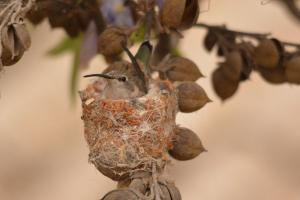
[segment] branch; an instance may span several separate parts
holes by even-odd
[[[255,38],[258,39],[256,38],[262,39],[267,37],[271,35],[270,33],[262,33],[264,34],[259,33],[245,32],[240,31],[232,30],[227,29],[225,25],[221,26],[214,26],[202,23],[197,23],[199,24],[195,24],[195,27],[204,28],[220,32],[224,32],[231,33],[235,35],[244,36]]]
[[[300,22],[300,9],[298,8],[295,0],[280,0],[281,3],[283,3],[293,16],[297,18],[296,19]]]

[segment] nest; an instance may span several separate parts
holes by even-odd
[[[95,165],[100,172],[116,181],[124,180],[137,171],[146,171],[151,172],[154,164],[159,169],[163,169],[169,159],[167,152],[171,146],[171,142],[174,132],[177,109],[177,100],[175,90],[171,83],[167,81],[153,81],[148,92],[145,96],[129,99],[122,99],[114,100],[105,98],[101,93],[103,89],[103,81],[96,81],[79,93],[82,100],[84,128],[85,138],[88,144],[90,152],[89,157],[89,161]]]

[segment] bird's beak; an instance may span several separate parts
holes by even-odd
[[[121,82],[123,82],[127,81],[127,78],[124,76],[117,76],[105,74],[98,73],[100,74],[93,74],[85,75],[84,78],[95,77],[100,77],[108,79],[113,79],[117,80]]]

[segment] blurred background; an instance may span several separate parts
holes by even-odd
[[[207,78],[198,81],[214,101],[198,112],[191,114],[179,114],[177,123],[198,133],[208,151],[194,160],[186,162],[174,161],[168,176],[175,181],[181,192],[184,200],[283,200],[300,200],[300,86],[272,85],[264,81],[256,74],[252,76],[250,81],[242,84],[237,95],[225,103],[221,103],[212,90],[210,75],[216,65],[217,60],[214,55],[207,54],[201,46],[205,31],[196,29],[188,31],[181,45],[184,54],[195,61]],[[88,148],[83,136],[83,124],[80,118],[81,112],[79,99],[72,103],[69,93],[69,79],[71,68],[71,54],[55,58],[47,57],[46,52],[58,43],[65,34],[59,30],[51,31],[46,22],[32,30],[33,45],[31,49],[17,65],[7,68],[0,76],[0,200],[68,200],[99,199],[107,192],[115,188],[116,184],[98,172],[88,161]],[[208,0],[203,3],[199,21],[215,24],[226,23],[230,28],[248,31],[267,32],[272,31],[274,36],[287,41],[300,43],[300,24],[286,12],[284,8],[272,1],[266,5],[262,5],[260,0],[245,1],[237,0],[211,0],[210,8],[207,12]],[[92,61],[90,71],[97,72],[105,66],[100,57]],[[81,88],[85,86],[82,81]]]

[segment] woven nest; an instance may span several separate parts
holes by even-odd
[[[138,98],[113,100],[107,99],[100,94],[103,89],[103,81],[96,81],[80,93],[82,101],[85,138],[88,144],[90,152],[89,157],[89,161],[95,165],[100,172],[114,180],[122,180],[128,177],[136,171],[151,171],[153,163],[162,169],[168,161],[168,156],[167,151],[170,147],[175,125],[175,118],[177,111],[177,100],[175,90],[169,81],[155,81],[150,84],[150,88],[147,95]]]

